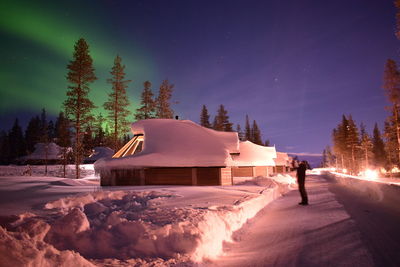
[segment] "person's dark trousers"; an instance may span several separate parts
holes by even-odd
[[[305,177],[298,177],[298,182],[299,190],[301,197],[302,200],[301,203],[308,204],[308,198],[307,193],[305,189]]]

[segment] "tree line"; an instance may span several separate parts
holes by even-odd
[[[391,170],[394,167],[400,167],[400,73],[396,61],[392,59],[387,59],[384,69],[383,82],[383,88],[388,100],[389,105],[386,107],[389,113],[384,123],[383,136],[376,122],[371,136],[367,133],[363,124],[358,128],[351,115],[347,116],[343,115],[342,119],[338,126],[332,131],[333,151],[328,146],[323,153],[323,166],[334,166],[347,169],[353,173],[357,173],[361,170],[370,166]],[[396,30],[395,35],[400,40],[400,0],[395,0],[395,6],[397,10],[396,19]]]
[[[233,124],[229,120],[228,111],[225,109],[224,105],[220,104],[216,114],[214,118],[213,123],[210,123],[210,115],[206,106],[207,105],[203,105],[200,115],[200,124],[201,126],[216,130],[221,131],[233,132]],[[241,141],[250,141],[256,144],[261,145],[269,146],[270,142],[269,140],[262,141],[262,137],[261,131],[255,119],[250,126],[250,122],[248,114],[246,115],[245,124],[245,129],[243,133],[240,123],[236,125],[236,131]]]
[[[68,86],[62,108],[54,122],[47,119],[46,109],[43,109],[41,114],[31,118],[24,133],[17,118],[10,131],[0,131],[0,164],[16,163],[20,158],[33,152],[35,144],[44,142],[47,156],[47,147],[50,142],[54,142],[62,148],[62,162],[64,166],[64,177],[65,175],[65,164],[75,163],[76,177],[80,177],[80,165],[84,158],[89,156],[95,146],[109,146],[116,151],[129,140],[129,118],[132,114],[135,120],[157,118],[173,118],[174,112],[172,108],[171,101],[174,86],[167,79],[163,80],[159,88],[157,97],[153,94],[151,81],[143,82],[140,105],[133,114],[129,108],[130,103],[127,93],[128,86],[131,80],[126,79],[125,66],[122,62],[122,58],[118,54],[115,58],[110,72],[110,76],[107,80],[111,88],[106,101],[102,106],[106,112],[105,117],[101,113],[96,116],[92,113],[96,106],[89,97],[91,84],[97,79],[93,65],[93,60],[90,54],[89,46],[84,38],[80,38],[75,44],[72,58],[67,65],[67,77]],[[229,116],[224,106],[220,105],[212,124],[210,123],[207,108],[203,105],[200,121],[202,126],[221,131],[233,131],[233,123],[229,122]],[[249,118],[246,114],[245,130],[243,133],[239,124],[235,127],[241,140],[248,140],[260,145],[268,145],[269,141],[262,142],[260,130],[255,120],[250,124]]]
[[[110,78],[106,80],[111,86],[107,101],[102,105],[106,113],[106,117],[99,113],[96,117],[92,112],[96,107],[89,97],[90,85],[97,79],[90,54],[89,47],[85,39],[81,38],[75,43],[73,55],[67,66],[67,75],[68,87],[62,109],[55,121],[47,120],[46,112],[43,108],[41,115],[35,116],[31,118],[24,133],[17,118],[10,131],[0,131],[0,164],[15,163],[20,158],[33,152],[35,143],[45,143],[54,142],[62,148],[63,162],[68,163],[74,162],[76,166],[76,177],[79,178],[79,165],[85,157],[89,155],[95,146],[108,146],[117,151],[129,139],[128,133],[131,114],[136,120],[154,118],[173,118],[174,112],[172,108],[171,101],[174,86],[166,78],[159,87],[158,96],[154,95],[151,89],[152,85],[150,81],[144,81],[140,105],[133,115],[129,109],[130,102],[126,90],[131,80],[125,79],[125,67],[122,63],[122,58],[117,54],[110,72]],[[72,152],[66,148],[72,147]]]

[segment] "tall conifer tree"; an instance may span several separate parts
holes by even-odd
[[[120,144],[120,139],[128,130],[128,124],[129,126],[128,117],[130,113],[128,108],[129,102],[126,90],[130,81],[131,80],[125,80],[125,65],[123,65],[121,57],[117,55],[114,60],[114,64],[110,73],[112,77],[106,81],[112,85],[112,89],[108,96],[108,100],[104,104],[104,109],[108,111],[108,118],[110,122],[112,130],[113,147],[114,151],[118,151]]]
[[[372,143],[373,147],[372,146],[373,160],[375,166],[381,167],[385,167],[386,163],[386,153],[384,143],[378,126],[376,122],[373,131]]]
[[[142,92],[141,99],[141,107],[136,110],[135,119],[137,120],[150,119],[155,117],[156,106],[156,102],[155,102],[153,93],[151,89],[151,85],[152,85],[150,81],[145,81],[143,85],[144,85],[144,88]]]
[[[250,124],[248,115],[246,115],[245,128],[245,140],[252,141],[253,141],[252,133]]]
[[[63,112],[60,112],[55,124],[56,142],[56,144],[60,146],[61,148],[62,155],[63,175],[64,179],[66,176],[66,166],[68,162],[69,147],[71,146],[71,134],[69,122],[67,118],[65,116]]]
[[[204,106],[203,104],[202,109],[200,117],[200,125],[202,125],[204,127],[211,128],[211,124],[209,120],[210,116],[207,109],[205,105]]]
[[[220,131],[232,132],[233,130],[232,126],[233,124],[229,122],[229,118],[227,110],[225,109],[224,105],[221,104],[218,109],[217,114],[215,117],[213,125],[213,129]]]
[[[174,112],[172,108],[171,107],[171,103],[172,91],[174,86],[173,84],[169,84],[169,80],[164,80],[161,85],[159,90],[159,94],[156,100],[156,116],[157,118],[161,118],[172,119],[174,114]]]
[[[364,165],[366,169],[369,168],[370,163],[371,163],[372,154],[372,150],[373,146],[372,141],[370,137],[365,128],[365,124],[361,123],[360,128],[360,144],[361,152],[364,163]]]
[[[387,118],[390,120],[389,128],[387,128],[387,131],[393,131],[396,137],[397,147],[397,157],[396,162],[400,162],[400,118],[399,114],[400,102],[400,74],[398,70],[396,62],[394,60],[388,59],[385,66],[384,78],[384,82],[383,87],[384,88],[389,101],[391,105],[390,109],[392,114],[391,118]]]
[[[252,131],[252,142],[259,145],[263,145],[263,143],[261,137],[261,132],[258,126],[258,125],[254,119],[253,121],[252,128],[251,133]]]
[[[74,149],[76,172],[76,178],[80,178],[80,168],[79,166],[82,160],[82,155],[83,151],[82,146],[82,140],[84,131],[87,123],[93,119],[91,112],[95,106],[88,96],[90,90],[89,85],[97,79],[94,72],[93,62],[91,57],[89,54],[89,47],[85,40],[82,38],[76,42],[74,49],[73,58],[67,66],[68,71],[67,78],[69,84],[67,94],[67,98],[64,103],[65,114],[69,119],[74,130],[75,137],[74,140]]]

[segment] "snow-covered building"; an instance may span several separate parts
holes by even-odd
[[[281,152],[276,152],[277,156],[274,160],[275,162],[274,172],[277,173],[283,173],[288,172],[291,170],[292,166],[292,159],[287,153]]]
[[[90,155],[84,159],[84,164],[89,164],[93,163],[98,160],[102,158],[111,158],[114,154],[114,150],[108,147],[95,147],[92,151],[91,155]]]
[[[157,119],[141,120],[132,124],[131,129],[134,137],[110,159],[101,159],[95,162],[95,170],[100,173],[101,185],[156,185],[160,184],[181,185],[231,185],[234,176],[242,176],[245,169],[250,176],[266,175],[272,172],[272,168],[275,164],[273,159],[276,158],[276,152],[274,147],[267,147],[256,145],[250,142],[240,142],[236,132],[221,132],[206,128],[188,120]]]
[[[43,164],[46,160],[48,164],[54,164],[58,163],[61,159],[62,155],[61,154],[61,147],[60,147],[56,144],[52,142],[47,144],[45,143],[39,143],[35,144],[34,150],[30,155],[24,156],[19,159],[20,162],[27,164]]]

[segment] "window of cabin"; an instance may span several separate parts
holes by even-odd
[[[118,152],[114,154],[113,158],[118,158],[133,155],[142,151],[143,147],[144,138],[143,135],[135,135],[130,141],[121,148]]]

